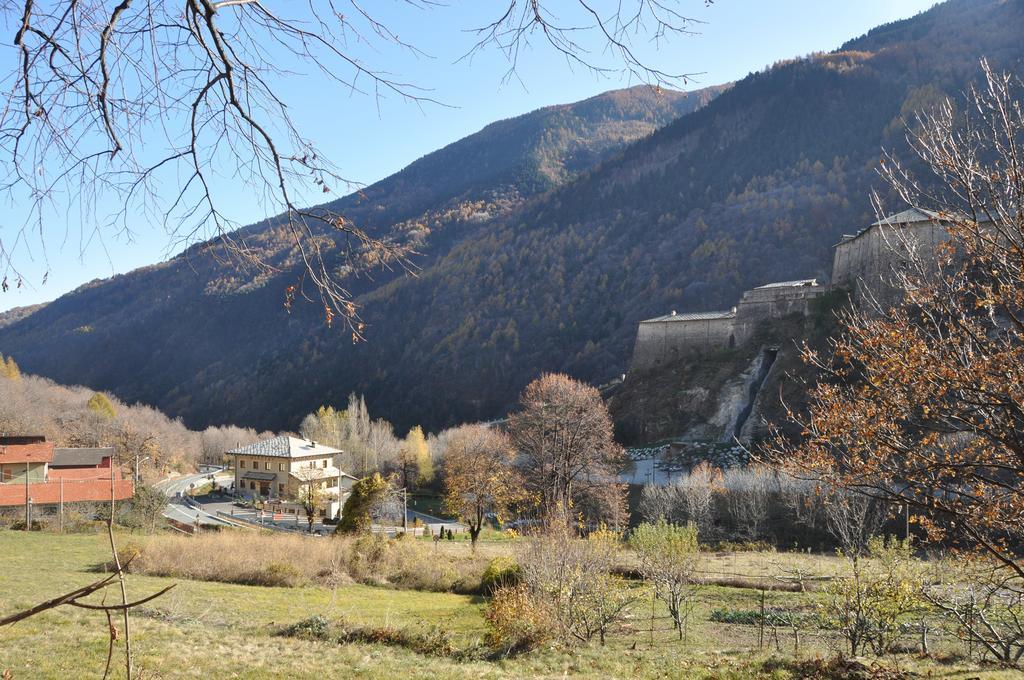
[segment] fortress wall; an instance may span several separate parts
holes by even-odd
[[[735,343],[734,332],[734,317],[727,317],[707,319],[672,319],[644,321],[639,324],[637,338],[632,363],[633,370],[650,368],[658,364],[669,362],[685,354],[725,348]]]
[[[860,269],[864,260],[861,250],[863,245],[863,237],[843,242],[835,247],[831,281],[833,285],[852,288],[857,280],[863,278],[863,273]]]
[[[727,348],[749,340],[762,320],[798,313],[808,315],[811,300],[823,296],[833,285],[853,289],[856,297],[869,291],[884,304],[894,299],[896,292],[888,283],[894,272],[905,266],[911,258],[910,251],[917,250],[924,258],[932,260],[938,246],[949,238],[942,222],[921,219],[889,225],[873,225],[835,247],[831,285],[771,285],[746,291],[732,314],[683,314],[644,321],[639,324],[631,369],[647,369],[685,354]],[[892,216],[897,219],[906,217],[906,212]]]
[[[738,343],[744,342],[751,337],[762,320],[782,317],[797,313],[805,315],[809,312],[810,301],[822,296],[828,291],[828,286],[816,285],[806,285],[752,289],[744,293],[737,307],[736,331],[735,336]]]
[[[949,238],[942,223],[921,222],[889,226],[881,225],[870,229],[851,240],[837,245],[834,256],[832,284],[855,289],[860,296],[868,290],[882,301],[890,300],[896,294],[890,283],[894,272],[904,267],[911,258],[910,252],[915,249],[926,255],[933,253],[940,244]]]

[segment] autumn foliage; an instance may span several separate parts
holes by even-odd
[[[623,526],[626,521],[624,489],[617,481],[618,467],[623,460],[622,448],[614,442],[612,421],[598,390],[561,374],[545,374],[528,385],[520,399],[521,408],[508,419],[514,445],[524,457],[523,470],[526,488],[538,498],[544,518],[564,524],[568,521],[606,521],[612,525]]]
[[[929,539],[952,541],[978,547],[1023,579],[1024,565],[1019,552],[1024,543],[1024,221],[1020,198],[1024,193],[1024,119],[1014,77],[992,73],[985,64],[986,82],[970,93],[967,113],[957,113],[950,103],[922,116],[911,136],[916,172],[892,158],[886,158],[882,174],[908,205],[932,210],[948,232],[948,241],[933,252],[909,248],[906,265],[886,282],[901,292],[901,299],[890,308],[862,294],[860,307],[842,316],[844,330],[826,357],[807,350],[804,359],[822,372],[823,380],[814,388],[809,412],[791,415],[803,428],[804,436],[798,443],[776,438],[773,458],[790,472],[880,498],[896,507],[908,504]]]

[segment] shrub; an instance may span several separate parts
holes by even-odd
[[[603,530],[593,532],[586,540],[580,540],[564,529],[531,542],[529,549],[520,556],[523,583],[528,587],[530,596],[538,606],[549,607],[559,635],[565,644],[587,643],[597,636],[603,645],[607,634],[628,618],[629,608],[636,598],[635,592],[626,585],[623,579],[610,573],[615,566],[619,550],[618,536]]]
[[[282,631],[283,635],[291,637],[297,637],[305,639],[326,640],[328,638],[330,630],[330,623],[327,618],[321,615],[314,615],[289,626]]]
[[[508,653],[528,651],[537,647],[549,640],[553,629],[553,620],[552,613],[542,601],[532,595],[528,587],[521,585],[499,587],[484,613],[487,628],[486,643],[493,648]]]
[[[332,641],[338,644],[365,643],[403,647],[420,654],[431,656],[448,657],[453,656],[456,652],[450,633],[435,626],[430,626],[419,629],[405,629],[392,626],[363,626],[352,624],[342,619],[332,624],[328,619],[321,615],[315,615],[283,628],[279,634],[290,637],[324,641]]]
[[[486,594],[494,594],[499,588],[519,585],[522,575],[522,571],[519,565],[513,558],[505,556],[499,556],[490,561],[481,578],[480,590]]]
[[[820,627],[824,627],[816,616],[778,608],[766,608],[764,616],[765,624],[776,626],[789,626],[807,623],[814,623]],[[709,616],[709,620],[720,623],[739,625],[758,625],[761,621],[761,614],[759,610],[744,610],[714,609]]]
[[[447,546],[433,546],[415,540],[392,540],[383,535],[365,535],[349,538],[314,539],[301,535],[274,533],[244,533],[225,531],[217,534],[207,533],[196,536],[160,535],[144,538],[145,551],[130,565],[130,571],[143,574],[256,585],[290,586],[311,582],[332,585],[351,581],[419,590],[473,594],[479,592],[481,577],[487,566],[486,558]]]
[[[118,559],[122,565],[128,564],[138,558],[143,552],[143,548],[138,544],[133,542],[129,542],[118,548]]]
[[[767,541],[760,540],[754,541],[733,541],[723,540],[707,546],[702,546],[702,549],[719,552],[774,552],[778,551],[775,545]]]
[[[826,584],[822,591],[824,596],[820,606],[823,617],[829,626],[838,630],[849,645],[851,656],[855,656],[869,645],[876,654],[882,655],[890,652],[902,631],[901,624],[909,614],[919,610],[922,604],[919,594],[923,585],[919,566],[912,557],[909,542],[892,539],[887,543],[881,536],[869,539],[870,562],[853,555],[847,561],[849,573]]]
[[[23,520],[14,521],[10,526],[10,530],[24,531],[26,527],[26,522]],[[37,520],[32,520],[30,531],[42,531],[43,525]]]
[[[389,486],[388,482],[381,477],[379,473],[375,473],[371,476],[361,479],[353,485],[349,496],[345,501],[342,511],[342,516],[337,525],[336,529],[338,533],[348,534],[369,533],[371,525],[371,511],[381,500],[387,491]]]
[[[265,567],[253,572],[247,584],[275,587],[292,587],[300,585],[306,582],[304,575],[294,565],[285,562],[272,562]]]
[[[681,640],[685,638],[690,612],[694,606],[697,590],[699,560],[698,533],[695,525],[680,526],[667,523],[663,518],[654,523],[644,523],[634,529],[629,542],[640,558],[640,569],[645,581],[653,585],[656,597],[666,605]]]

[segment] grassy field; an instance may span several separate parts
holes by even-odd
[[[656,630],[652,635],[650,598],[641,599],[626,630],[612,638],[606,648],[595,645],[575,650],[550,648],[504,660],[459,660],[419,654],[399,647],[359,643],[342,645],[277,636],[281,627],[317,614],[358,624],[417,629],[429,624],[450,632],[457,648],[473,648],[484,633],[482,597],[360,585],[268,587],[131,575],[128,595],[134,599],[176,582],[174,590],[139,610],[132,620],[137,665],[143,678],[348,678],[550,678],[572,676],[603,678],[778,678],[813,677],[820,664],[812,659],[831,655],[829,638],[805,634],[801,641],[800,662],[793,659],[793,640],[782,630],[759,651],[755,626],[713,623],[708,617],[713,608],[756,609],[761,595],[757,589],[716,586],[705,587],[686,643],[678,642],[659,609],[654,607]],[[0,630],[0,672],[9,668],[12,679],[99,677],[107,651],[106,619],[99,613],[62,607]],[[8,614],[96,579],[95,568],[109,557],[101,535],[61,535],[0,531],[0,614]],[[884,662],[907,673],[947,678],[1013,678],[1014,672],[947,661],[943,664],[903,654]],[[831,558],[742,554],[710,556],[711,562],[723,571],[745,574],[772,569],[769,560],[788,560],[826,574]],[[814,593],[769,592],[766,606],[813,607]],[[490,555],[505,548],[494,544],[481,547]],[[444,550],[470,550],[466,544],[453,544]],[[121,536],[121,543],[146,541],[142,538]]]

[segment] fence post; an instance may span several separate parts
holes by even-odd
[[[759,649],[763,648],[765,617],[765,590],[762,582],[760,604],[760,614],[758,644]]]

